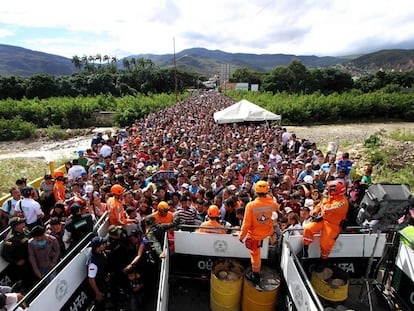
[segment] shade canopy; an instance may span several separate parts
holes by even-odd
[[[250,101],[244,99],[224,109],[213,114],[214,121],[219,124],[231,123],[246,122],[256,122],[276,120],[281,120],[281,116],[273,113],[250,102]]]

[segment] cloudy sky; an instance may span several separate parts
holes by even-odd
[[[176,53],[188,48],[197,47],[236,53],[274,54],[278,53],[302,55],[337,56],[372,52],[377,50],[395,48],[414,49],[414,0],[229,0],[121,0],[117,1],[75,0],[68,1],[50,0],[3,0],[0,7],[0,43],[17,46],[67,57],[99,54],[120,57],[145,53],[165,54],[174,52],[174,39]]]

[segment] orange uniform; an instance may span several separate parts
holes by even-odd
[[[279,211],[279,205],[268,195],[266,196],[260,196],[246,205],[245,213],[240,235],[240,240],[243,240],[247,236],[246,245],[250,250],[252,267],[253,272],[260,272],[261,265],[260,252],[260,246],[263,239],[273,234],[274,229],[273,228],[272,213]],[[250,248],[247,244],[249,239],[255,246]]]
[[[347,212],[349,206],[347,197],[343,195],[338,195],[336,196],[329,196],[328,198],[324,198],[315,208],[313,214],[315,215],[320,212],[323,217],[322,221],[316,222],[314,221],[307,224],[304,228],[304,232],[303,237],[305,246],[310,245],[313,241],[314,234],[322,231],[320,238],[321,258],[326,259],[328,257],[337,237],[341,231],[341,222],[346,219]]]
[[[109,225],[117,225],[124,226],[129,223],[133,223],[135,221],[132,219],[128,219],[126,218],[124,209],[121,201],[118,199],[114,197],[110,197],[107,201],[107,208],[109,211]]]
[[[197,232],[208,233],[225,234],[226,232],[225,228],[216,220],[212,219],[208,219],[210,220],[203,222]],[[210,228],[210,227],[214,227],[215,228]]]
[[[159,224],[159,223],[164,224],[170,223],[172,222],[174,217],[173,213],[169,211],[166,214],[165,212],[165,216],[160,214],[158,211],[155,211],[155,212],[151,214],[156,220],[156,222],[154,223]]]
[[[65,199],[66,188],[63,182],[64,181],[57,180],[54,185],[53,187],[53,191],[54,197],[56,202],[64,202],[66,198]]]

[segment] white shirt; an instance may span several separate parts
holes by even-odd
[[[4,306],[5,310],[13,310],[15,305],[17,304],[18,300],[17,293],[7,293],[5,294],[6,298],[5,304]],[[15,310],[19,311],[24,309],[20,307],[19,307]]]
[[[26,224],[31,224],[37,221],[39,216],[43,214],[40,204],[36,201],[31,198],[24,198],[19,201],[16,204],[15,208],[15,212],[22,212],[23,216],[26,220]]]
[[[100,150],[100,153],[104,158],[110,156],[111,156],[112,152],[112,148],[109,145],[105,144],[105,146],[104,144]]]
[[[68,179],[72,181],[76,180],[77,177],[81,176],[82,173],[86,173],[86,171],[84,167],[80,165],[73,165],[68,171]]]
[[[12,217],[14,214],[15,205],[16,205],[18,201],[13,198],[10,198],[3,203],[2,210],[6,212]],[[9,205],[10,205],[10,209],[9,210]],[[9,200],[10,202],[11,204],[9,204]]]

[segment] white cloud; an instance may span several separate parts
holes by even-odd
[[[0,38],[3,38],[13,36],[14,34],[13,32],[7,29],[0,29]]]
[[[410,0],[260,0],[253,1],[233,0],[213,0],[207,1],[185,0],[126,0],[115,2],[73,0],[62,5],[60,1],[44,0],[16,0],[4,2],[0,8],[0,23],[11,26],[14,31],[20,27],[28,27],[39,32],[31,31],[29,38],[15,36],[25,47],[66,56],[101,53],[122,56],[143,53],[173,53],[173,37],[175,37],[177,51],[193,47],[203,47],[231,52],[304,54],[327,55],[341,55],[374,50],[388,46],[393,47],[403,46],[407,49],[414,40],[414,1]],[[0,38],[11,39],[13,33],[6,33],[0,30]],[[47,29],[52,29],[53,36],[47,34]],[[66,30],[58,34],[57,30]]]

